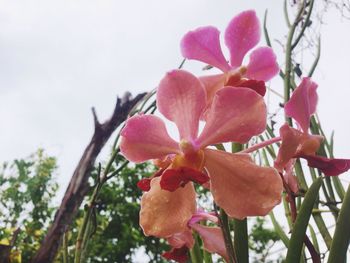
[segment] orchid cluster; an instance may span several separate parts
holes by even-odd
[[[167,73],[158,85],[156,102],[159,112],[168,120],[174,123],[178,129],[180,140],[176,141],[169,136],[165,123],[161,118],[154,115],[139,114],[128,119],[121,133],[120,149],[122,154],[129,160],[136,163],[152,160],[159,169],[151,178],[145,178],[137,184],[144,192],[141,202],[140,221],[144,234],[166,239],[173,250],[163,253],[165,258],[182,262],[186,261],[188,252],[194,245],[193,233],[196,232],[202,239],[204,248],[211,253],[217,253],[227,260],[228,256],[217,212],[205,211],[197,206],[195,184],[201,185],[210,190],[215,204],[225,211],[230,218],[243,219],[250,216],[264,216],[281,202],[282,192],[286,186],[294,192],[298,192],[298,184],[293,174],[293,168],[296,158],[305,158],[309,166],[319,168],[327,176],[338,175],[350,168],[350,160],[320,158],[316,153],[322,142],[322,137],[308,134],[311,115],[315,113],[317,100],[316,85],[310,78],[305,78],[295,90],[291,98],[284,108],[286,115],[294,119],[297,124],[297,129],[285,123],[280,129],[280,136],[235,153],[229,153],[216,146],[231,142],[245,146],[254,137],[264,132],[267,124],[267,109],[264,100],[266,89],[265,83],[274,77],[280,71],[274,52],[270,47],[260,47],[252,50],[260,41],[260,23],[254,11],[250,10],[241,13],[232,19],[225,30],[224,39],[230,55],[228,63],[221,50],[219,30],[212,26],[202,27],[187,33],[181,41],[181,52],[185,58],[201,61],[223,72],[219,74],[197,77],[184,70],[173,70]],[[249,154],[258,149],[281,140],[280,148],[273,167],[258,166]],[[243,60],[249,52],[248,64],[243,65]],[[200,122],[204,123],[203,130],[199,130]],[[202,221],[207,221],[211,223],[206,225]]]

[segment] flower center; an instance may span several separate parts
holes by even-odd
[[[229,72],[227,78],[225,85],[226,86],[237,86],[240,82],[243,76],[246,72],[247,71],[246,67],[242,66]]]
[[[193,144],[190,142],[186,140],[182,139],[179,144],[180,149],[183,153],[184,154],[186,155],[193,154],[197,151],[196,150]]]

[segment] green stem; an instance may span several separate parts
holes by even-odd
[[[321,50],[321,45],[320,38],[318,38],[318,40],[317,53],[314,61],[309,71],[308,76],[308,77],[312,77],[313,74],[318,64],[320,58]]]
[[[63,248],[62,248],[63,250],[63,263],[67,263],[69,262],[68,251],[68,236],[66,231],[63,236],[63,246],[62,244]]]
[[[237,263],[236,255],[232,241],[231,233],[229,224],[229,220],[227,215],[224,210],[220,208],[220,218],[219,216],[220,223],[224,238],[226,249],[228,257],[228,262],[231,263]]]
[[[312,241],[317,252],[319,253],[319,251],[320,251],[318,242],[316,234],[311,224],[309,224],[308,228],[309,226],[309,228]]]
[[[347,254],[347,250],[349,246],[350,238],[350,223],[349,225],[350,219],[350,186],[349,186],[346,194],[344,200],[342,207],[339,214],[333,240],[330,251],[328,263],[339,263],[346,262]]]
[[[213,263],[211,253],[210,253],[205,250],[203,250],[203,258],[205,263]]]
[[[270,47],[272,47],[268,31],[267,26],[267,17],[268,11],[266,8],[264,16],[263,28],[266,44]]]
[[[85,246],[87,243],[88,234],[87,233],[89,230],[89,226],[94,204],[99,193],[99,191],[102,185],[100,182],[99,184],[97,184],[95,188],[91,199],[84,214],[83,221],[82,225],[79,231],[77,241],[76,239],[75,254],[74,263],[81,263],[82,261],[82,255],[86,247]]]
[[[306,29],[309,25],[311,14],[313,9],[314,1],[315,0],[310,0],[309,5],[309,10],[305,19],[301,30],[293,43],[291,47],[292,50],[296,47],[303,36],[304,33]]]
[[[312,216],[321,235],[324,241],[327,248],[328,249],[330,249],[332,241],[332,238],[324,221],[323,217],[319,214],[313,214]]]
[[[284,15],[286,23],[288,27],[291,27],[290,19],[289,18],[287,4],[287,0],[284,0],[284,7],[283,5],[284,9],[283,8],[284,12]]]
[[[194,234],[194,237],[195,243],[193,247],[190,251],[190,254],[192,263],[201,263],[203,262],[202,258],[201,249],[200,250],[198,235],[196,234]]]
[[[290,98],[291,82],[292,62],[292,43],[294,35],[296,28],[300,21],[300,18],[303,12],[304,8],[304,1],[302,1],[302,2],[297,15],[293,23],[290,27],[287,40],[286,47],[285,61],[286,61],[285,69],[284,84],[284,103],[288,102]],[[292,122],[290,118],[286,116],[286,121],[290,124],[288,125],[292,126]]]
[[[248,240],[247,219],[240,220],[238,219],[234,219],[234,248],[236,252],[237,262],[240,263],[249,263],[249,253]]]
[[[274,229],[279,237],[282,241],[284,245],[285,245],[287,249],[289,244],[289,239],[276,219],[272,210],[269,214],[271,221],[274,227]]]

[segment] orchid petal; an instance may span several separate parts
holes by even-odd
[[[249,63],[247,66],[247,71],[245,75],[248,78],[257,80],[268,81],[274,77],[279,71],[279,67],[276,61],[276,56],[273,51],[270,47],[261,47],[256,49],[251,53]]]
[[[218,29],[211,26],[201,27],[193,31],[189,31],[181,40],[181,51],[183,56],[188,59],[193,59],[198,60],[220,69],[225,73],[231,69],[224,56],[221,49],[220,42],[220,33]]]
[[[317,168],[323,172],[326,176],[337,176],[349,170],[350,168],[350,159],[336,159],[313,155],[302,155],[298,157],[305,158],[308,162],[308,166],[315,168]]]
[[[200,210],[198,210],[192,217],[188,223],[189,226],[193,226],[192,225],[197,223],[201,221],[208,220],[215,223],[218,223],[218,219],[219,220],[215,213],[210,213]]]
[[[164,253],[162,255],[165,259],[169,260],[173,260],[180,263],[184,263],[188,261],[188,257],[189,249],[185,246],[184,246],[180,248],[172,248],[171,250]]]
[[[128,119],[125,126],[121,132],[122,139],[120,145],[121,153],[129,160],[137,163],[156,158],[161,158],[169,154],[179,152],[178,144],[168,135],[164,122],[160,118],[153,115],[137,115]]]
[[[203,241],[204,249],[211,253],[216,253],[222,256],[227,261],[228,261],[228,257],[227,255],[226,248],[223,235],[221,228],[217,227],[209,227],[198,224],[195,224],[190,227],[193,229],[198,233]]]
[[[255,46],[259,42],[260,38],[260,24],[255,12],[254,10],[249,10],[241,13],[234,17],[230,22],[225,32],[225,43],[228,48],[230,52],[230,60],[231,66],[235,68],[241,66],[244,57],[247,52]]]
[[[151,187],[150,191],[144,193],[141,200],[140,224],[146,236],[154,236],[167,238],[174,234],[186,231],[188,228],[187,223],[195,212],[196,210],[195,191],[192,183],[188,183],[184,188],[180,188],[173,192],[167,191],[160,188],[160,177],[156,177],[151,182]]]
[[[226,78],[227,78],[226,74],[217,74],[215,75],[203,76],[199,77],[199,79],[203,85],[205,89],[206,92],[207,104],[211,104],[212,100],[213,100],[214,96],[217,91],[225,86]]]
[[[293,171],[296,159],[291,159],[287,164],[285,168],[285,172],[283,175],[284,179],[286,183],[292,191],[293,193],[297,193],[299,189],[297,177],[293,174]]]
[[[301,127],[306,134],[308,131],[311,115],[315,113],[318,97],[316,92],[317,84],[310,79],[312,78],[303,78],[301,83],[294,91],[289,101],[285,105],[284,109],[287,116],[291,117],[296,120]]]
[[[167,243],[168,241],[169,245],[175,248],[180,248],[184,246],[189,247],[187,248],[192,248],[195,242],[193,237],[192,233],[193,232],[189,229],[185,231],[180,233],[177,233],[167,238]]]
[[[313,155],[317,151],[320,146],[322,140],[321,136],[305,134],[287,125],[289,124],[284,124],[280,129],[280,135],[282,139],[282,143],[279,149],[277,157],[274,164],[275,169],[276,167],[281,173],[288,163],[292,158],[296,158],[299,155]]]
[[[195,76],[188,72],[181,70],[173,70],[166,75],[162,80],[159,85],[157,93],[157,105],[160,112],[168,119],[176,123],[180,133],[180,138],[190,140],[196,138],[198,131],[199,119],[206,103],[205,91],[200,81]]]
[[[282,181],[278,173],[274,168],[268,167],[261,167],[256,165],[248,154],[233,154],[222,151],[207,149],[205,150],[206,162],[205,166],[209,173],[212,193],[216,204],[225,210],[226,213],[231,217],[242,219],[248,216],[261,216],[265,215],[271,211],[273,207],[280,203],[281,199],[281,195],[283,188]]]
[[[265,130],[266,122],[266,107],[263,98],[254,91],[246,88],[226,87],[217,92],[215,96],[209,112],[208,113],[206,125],[196,142],[200,147],[204,147],[208,145],[233,141],[242,143],[246,143],[252,136],[260,134]]]

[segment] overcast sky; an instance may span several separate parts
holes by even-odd
[[[90,108],[95,105],[101,121],[109,116],[114,106],[116,96],[128,91],[134,94],[150,90],[156,86],[166,71],[177,67],[182,60],[178,42],[187,31],[203,25],[214,25],[223,31],[231,18],[242,10],[254,8],[262,20],[266,7],[269,11],[269,29],[272,37],[283,41],[286,30],[282,10],[282,1],[272,0],[221,1],[195,0],[99,1],[47,1],[30,1],[0,0],[0,116],[1,120],[0,155],[1,162],[27,156],[41,147],[58,157],[60,190],[64,190],[79,159],[93,132],[93,124]],[[320,64],[314,78],[319,84],[320,101],[318,110],[325,129],[329,134],[333,128],[336,132],[336,153],[338,157],[350,158],[350,122],[349,83],[350,39],[349,30],[350,22],[341,18],[338,12],[332,11],[324,18],[325,24],[322,28],[322,54]],[[279,80],[271,83],[273,89],[282,93],[283,88]],[[279,62],[283,63],[283,55],[278,43],[274,41],[279,57]],[[186,68],[195,68],[196,62],[188,62]]]

